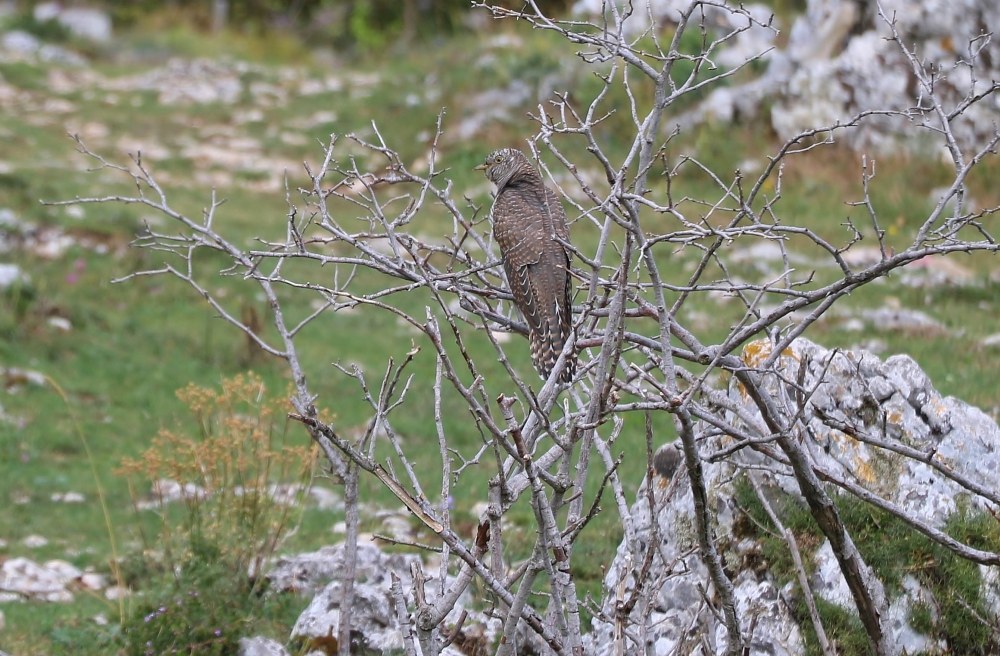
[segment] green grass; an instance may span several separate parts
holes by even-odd
[[[926,604],[916,604],[911,610],[910,623],[915,629],[936,640],[943,640],[955,654],[990,654],[1000,647],[989,627],[973,619],[973,612],[983,618],[991,616],[984,600],[979,566],[964,559],[909,527],[900,519],[844,494],[834,498],[844,522],[863,558],[883,583],[890,600],[902,594],[903,578],[914,576],[933,597],[933,609]],[[742,479],[736,484],[736,501],[745,516],[738,518],[733,530],[737,538],[752,537],[761,542],[763,562],[754,563],[755,568],[766,569],[781,584],[798,581],[784,540],[774,530],[773,524],[747,481]],[[817,607],[828,638],[844,656],[863,656],[873,652],[857,614],[816,597]],[[780,493],[774,509],[785,525],[795,534],[809,576],[815,572],[814,552],[825,540],[804,503]],[[994,551],[1000,550],[1000,530],[993,516],[972,512],[961,506],[947,521],[945,529],[948,534],[976,548]],[[822,654],[804,602],[798,587],[792,610],[803,629],[808,654]]]
[[[480,49],[480,36],[462,35],[403,57],[344,63],[335,73],[379,75],[379,81],[366,91],[328,91],[308,97],[289,85],[286,104],[265,107],[244,96],[236,105],[164,106],[151,91],[115,92],[116,102],[83,89],[65,94],[75,107],[68,117],[46,116],[40,109],[51,96],[48,67],[24,63],[0,65],[2,79],[26,94],[28,111],[7,117],[0,129],[0,158],[11,168],[0,176],[0,204],[36,226],[60,229],[107,244],[108,253],[77,245],[52,259],[17,250],[1,256],[31,274],[30,284],[0,292],[0,366],[43,372],[68,393],[68,403],[52,388],[24,384],[0,392],[0,403],[13,422],[0,421],[0,535],[8,542],[0,557],[63,558],[110,574],[111,548],[96,488],[104,488],[113,532],[123,557],[135,559],[157,518],[134,510],[126,480],[113,473],[124,457],[138,457],[161,428],[185,421],[185,408],[173,393],[191,382],[207,386],[252,368],[273,391],[286,388],[288,375],[282,363],[257,352],[178,281],[147,277],[114,286],[107,281],[158,264],[157,254],[125,247],[151,213],[135,206],[85,206],[81,219],[37,200],[134,192],[127,179],[83,170],[90,165],[65,135],[68,126],[104,125],[107,133],[87,143],[112,161],[125,163],[122,143],[140,143],[177,209],[197,217],[210,200],[211,175],[227,169],[198,162],[184,150],[211,129],[230,125],[238,111],[260,110],[261,120],[235,125],[235,136],[259,139],[259,157],[316,162],[330,133],[371,135],[371,119],[408,163],[425,154],[438,112],[446,107],[445,134],[439,154],[457,191],[483,187],[481,176],[470,169],[493,146],[523,142],[535,129],[521,111],[487,128],[484,136],[462,143],[449,136],[477,92],[519,80],[537,89],[548,76],[565,69],[566,48],[549,34],[518,30],[521,47],[499,51],[485,67],[454,65]],[[909,352],[941,390],[990,409],[1000,407],[1000,392],[989,382],[998,358],[977,344],[994,330],[996,284],[987,278],[996,258],[963,258],[982,283],[979,287],[925,291],[903,287],[894,280],[859,291],[841,303],[852,308],[875,307],[895,296],[903,306],[923,307],[960,334],[915,336],[878,333],[889,352]],[[375,378],[389,356],[401,362],[416,336],[387,315],[367,311],[322,317],[303,333],[299,344],[313,390],[346,432],[361,429],[369,416],[356,383],[333,372],[330,362],[358,362]],[[74,604],[8,604],[0,648],[15,654],[108,653],[107,645],[121,645],[118,604],[80,594]],[[140,26],[123,41],[144,64],[97,59],[93,69],[109,78],[140,73],[173,55],[246,58],[262,63],[244,78],[282,87],[281,67],[299,66],[302,75],[322,79],[332,72],[302,59],[294,44],[280,42],[273,52],[253,37],[210,39],[181,30]],[[843,202],[861,197],[857,156],[829,147],[788,161],[780,210],[830,239],[845,241],[844,216],[862,216]],[[233,171],[233,183],[220,185],[219,226],[236,239],[283,235],[287,209],[283,192],[254,191],[263,174],[248,169]],[[433,351],[425,344],[410,366],[414,377],[407,411],[392,416],[426,485],[441,469],[433,424]],[[667,160],[689,151],[723,174],[778,147],[767,130],[708,126],[673,143]],[[900,236],[929,205],[926,195],[909,193],[911,178],[944,181],[945,170],[935,164],[903,159],[881,163],[873,200]],[[604,511],[577,544],[574,566],[583,590],[599,595],[602,566],[611,560],[621,535],[609,498]],[[626,455],[620,472],[630,499],[646,469],[642,416],[630,416],[614,453]],[[455,525],[469,538],[476,528],[471,505],[485,496],[489,457],[453,489]],[[460,397],[447,392],[442,404],[451,446],[471,457],[481,439]],[[289,550],[313,550],[338,538],[328,531],[339,516],[308,507]],[[235,316],[252,307],[267,325],[268,310],[253,288],[238,278],[215,278],[211,285]],[[689,309],[711,317],[698,335],[706,342],[721,339],[742,313],[737,303],[722,306],[695,297]],[[522,504],[511,513],[512,529],[505,535],[515,557],[529,555],[534,537],[530,508]],[[686,166],[672,187],[681,197],[714,198],[722,193],[705,176]],[[619,96],[605,102],[619,111],[598,132],[620,158],[628,116]],[[666,247],[656,251],[671,282],[684,281],[695,254]],[[466,336],[486,375],[495,380],[504,373],[485,337],[470,332]],[[819,324],[806,335],[829,346],[849,346],[860,339],[832,322]],[[970,182],[982,206],[995,201],[995,164]],[[585,99],[597,87],[590,72],[566,72],[574,98]],[[399,504],[384,488],[364,478],[362,501],[394,508]],[[431,205],[420,218],[420,234],[446,230],[441,209]],[[285,292],[286,312],[301,317],[310,310],[311,295]],[[411,107],[405,98],[430,83],[440,88],[440,97]],[[507,350],[517,369],[531,373],[527,351],[515,341]],[[130,575],[136,587],[151,586],[160,573],[133,566]],[[572,238],[585,251],[595,243],[595,233],[579,221]],[[52,503],[51,492],[84,492],[85,504]],[[569,139],[561,146],[590,167],[582,140]],[[393,300],[401,307],[419,311],[427,301],[418,293]],[[31,533],[50,537],[49,547],[29,550],[20,541]],[[657,442],[673,438],[669,418],[655,418]],[[301,128],[291,127],[323,111],[333,111],[336,119]],[[288,170],[290,189],[308,184],[300,167]],[[220,270],[225,262],[210,256],[197,261],[206,273]],[[649,217],[656,232],[676,228],[669,218]],[[141,613],[147,600],[137,597],[125,604],[130,614]],[[687,202],[683,209],[696,221],[706,208]],[[356,284],[370,289],[384,281],[362,274]],[[49,323],[56,316],[70,320],[68,334]],[[305,137],[306,145],[288,144],[282,133]],[[81,432],[89,443],[97,479],[85,454]],[[102,628],[89,619],[100,612],[111,621]],[[306,440],[305,432],[291,425],[290,439]],[[595,476],[585,493],[588,504],[600,479]],[[309,274],[326,281],[333,271],[319,269]],[[152,158],[153,144],[168,152],[162,159]],[[745,264],[732,269],[739,275],[753,275]],[[286,608],[278,613],[287,622],[295,613]],[[389,459],[388,448],[380,444],[379,459]],[[361,530],[378,528],[369,518]]]

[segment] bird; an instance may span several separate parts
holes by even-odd
[[[502,263],[515,304],[527,323],[531,357],[534,367],[543,379],[547,379],[571,334],[572,322],[570,254],[567,248],[569,233],[565,211],[555,193],[545,185],[539,172],[519,149],[501,148],[490,153],[483,164],[477,166],[496,187],[495,199],[490,212],[494,237],[500,248]],[[560,377],[561,382],[571,383],[576,368],[576,355],[571,353]]]

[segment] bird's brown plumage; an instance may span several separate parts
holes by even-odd
[[[541,377],[548,377],[570,335],[572,323],[570,259],[566,248],[560,240],[567,241],[569,235],[565,212],[555,193],[545,186],[537,170],[520,151],[508,148],[494,151],[480,167],[497,187],[497,193],[491,213],[494,235],[500,248],[504,268],[515,303],[528,324],[532,360]],[[568,383],[575,373],[576,357],[571,354],[560,379]]]

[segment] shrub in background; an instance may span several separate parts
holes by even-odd
[[[124,460],[118,472],[128,477],[134,491],[138,479],[153,483],[155,498],[151,507],[160,514],[158,535],[143,537],[146,555],[160,561],[148,570],[162,572],[141,591],[124,628],[129,654],[234,654],[237,642],[251,630],[267,633],[266,623],[280,621],[300,600],[265,597],[257,574],[295,528],[312,478],[315,452],[300,439],[298,447],[287,443],[286,398],[269,398],[263,381],[252,373],[223,380],[220,391],[189,385],[177,393],[196,419],[194,434],[163,428],[138,458]],[[164,491],[184,491],[177,502],[169,504]],[[137,501],[137,509],[151,505]]]

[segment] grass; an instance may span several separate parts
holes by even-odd
[[[1000,647],[990,627],[972,618],[991,616],[983,595],[980,568],[912,529],[898,518],[847,495],[835,495],[834,501],[863,558],[884,584],[888,598],[892,600],[902,594],[904,577],[913,576],[931,595],[933,608],[926,603],[913,604],[908,620],[913,627],[933,639],[944,641],[953,654],[991,654]],[[761,542],[763,562],[754,565],[772,573],[781,585],[793,582],[797,585],[796,574],[786,546],[745,477],[736,483],[736,501],[744,516],[737,519],[733,530],[737,538],[751,537]],[[864,656],[873,652],[857,615],[817,597],[817,607],[829,640],[843,656]],[[814,552],[825,540],[804,503],[779,492],[779,498],[773,504],[784,525],[794,533],[801,549],[807,573],[815,574]],[[951,536],[977,548],[996,551],[1000,548],[1000,528],[992,516],[974,512],[961,507],[948,521],[945,530]],[[797,587],[793,611],[803,629],[808,654],[822,654],[803,599]]]
[[[438,112],[447,107],[441,155],[457,190],[483,188],[481,176],[469,169],[493,146],[522,141],[535,127],[519,112],[486,127],[486,135],[463,143],[449,136],[480,91],[520,80],[537,91],[554,72],[564,74],[576,96],[585,98],[596,82],[590,73],[565,69],[566,48],[548,34],[517,30],[518,48],[492,50],[477,36],[461,35],[405,57],[341,62],[337,75],[370,76],[375,83],[304,95],[284,73],[321,80],[332,74],[283,42],[271,52],[253,37],[209,40],[177,28],[140,25],[123,42],[140,63],[98,58],[92,68],[106,78],[138,74],[173,55],[246,58],[258,63],[241,78],[286,89],[284,100],[270,106],[245,95],[234,105],[162,105],[153,91],[96,91],[82,86],[58,95],[48,84],[56,69],[26,62],[0,65],[2,80],[24,94],[24,111],[9,116],[1,127],[0,205],[36,227],[76,234],[79,243],[49,258],[23,249],[1,255],[30,274],[30,282],[0,292],[0,367],[44,372],[68,393],[65,402],[53,388],[8,380],[0,402],[10,421],[0,421],[0,473],[5,496],[0,502],[0,557],[61,558],[111,574],[109,538],[96,494],[97,483],[105,489],[113,531],[136,588],[153,588],[163,572],[141,567],[144,535],[156,534],[158,518],[134,510],[128,480],[113,473],[125,458],[139,458],[162,428],[173,426],[187,411],[174,392],[191,383],[209,387],[252,368],[270,390],[285,389],[287,374],[282,364],[253,350],[179,282],[158,277],[111,285],[110,280],[157,263],[152,253],[125,248],[150,213],[134,206],[85,206],[82,217],[37,201],[134,191],[105,171],[85,172],[88,163],[65,135],[68,127],[97,135],[87,144],[117,162],[126,144],[139,144],[179,210],[196,216],[208,202],[213,179],[230,167],[198,160],[188,147],[193,143],[224,147],[236,137],[251,137],[260,143],[252,156],[259,162],[316,161],[330,132],[371,135],[371,119],[408,163],[424,155]],[[907,335],[876,332],[888,351],[913,354],[940,389],[993,411],[1000,406],[1000,391],[988,383],[998,358],[978,343],[994,331],[996,284],[988,278],[996,258],[962,258],[981,284],[969,288],[916,290],[892,280],[859,291],[842,303],[846,308],[878,307],[896,298],[904,307],[921,306],[958,333]],[[347,432],[361,429],[368,416],[356,383],[333,374],[330,362],[356,362],[371,374],[384,368],[386,355],[401,361],[415,336],[386,315],[363,311],[323,317],[301,336],[300,346],[314,390]],[[80,594],[74,604],[8,604],[1,648],[15,654],[108,653],[108,645],[122,645],[117,603]],[[844,217],[863,215],[844,203],[861,197],[857,156],[832,147],[792,157],[785,169],[780,210],[832,240],[845,241]],[[236,238],[283,234],[286,211],[283,191],[255,191],[264,174],[246,168],[216,186],[226,200],[217,219]],[[912,193],[911,180],[918,177],[934,187],[947,174],[938,164],[900,158],[881,162],[872,200],[900,239],[932,202],[924,192]],[[722,174],[778,148],[765,129],[709,125],[676,141],[667,157],[690,151]],[[431,388],[434,360],[427,347],[414,359],[410,410],[393,418],[406,444],[434,443]],[[579,542],[574,564],[587,592],[600,593],[601,567],[612,559],[621,534],[610,510],[604,512]],[[642,417],[629,416],[616,452],[626,455],[620,473],[631,496],[645,471]],[[481,439],[459,397],[449,393],[443,400],[444,421],[453,447],[471,456]],[[299,531],[287,542],[287,550],[315,549],[338,538],[328,530],[340,517],[306,506]],[[473,532],[472,502],[483,498],[488,464],[463,477],[453,491],[455,523]],[[219,277],[212,284],[234,315],[252,308],[267,324],[268,310],[255,291],[237,279]],[[742,314],[737,307],[694,298],[689,312],[708,316],[699,336],[718,341]],[[691,198],[715,198],[721,192],[693,167],[684,167],[672,188]],[[522,556],[530,551],[533,535],[530,508],[515,508],[507,539]],[[860,339],[834,322],[822,322],[806,334],[829,346],[850,346]],[[973,196],[983,205],[996,202],[995,163],[970,181]],[[490,377],[502,372],[484,336],[470,334],[470,348]],[[436,447],[414,450],[417,473],[431,481],[441,466]],[[657,252],[672,278],[685,279],[692,253]],[[626,116],[613,116],[600,131],[614,153],[621,148]],[[399,505],[384,489],[364,480],[361,500],[380,507]],[[308,312],[311,296],[289,293],[286,310],[294,316]],[[574,226],[573,240],[586,251],[596,238],[581,221]],[[420,219],[423,234],[440,229],[442,215],[432,207]],[[73,104],[67,116],[48,115],[43,108],[55,96]],[[247,613],[275,613],[287,625],[301,599],[279,610],[254,608]],[[530,371],[527,350],[514,345],[508,354],[519,370]],[[52,502],[52,492],[82,491],[85,504]],[[145,597],[128,600],[130,618],[149,614]],[[50,538],[48,547],[28,550],[21,541],[34,533]],[[656,440],[672,439],[670,420],[656,417]],[[302,169],[289,167],[289,188],[307,183]],[[229,595],[220,589],[214,572],[206,572],[199,586]],[[419,309],[426,300],[416,294],[396,300],[401,306]],[[586,163],[585,144],[568,141],[565,149]],[[76,424],[90,446],[97,475],[92,474]],[[209,257],[198,262],[207,271],[218,271],[224,263]],[[685,201],[683,210],[696,219],[706,208]],[[494,56],[456,67],[482,49]],[[757,275],[748,264],[733,264],[736,275]],[[304,432],[291,425],[288,439],[306,441]],[[69,333],[52,324],[53,316],[69,320]],[[666,233],[673,225],[657,218],[649,224]],[[380,284],[371,275],[358,278],[361,287]],[[259,120],[238,119],[249,110],[259,111]],[[99,613],[110,619],[106,627],[92,622]],[[375,530],[376,522],[367,518],[362,530]],[[429,99],[428,85],[440,91]]]

